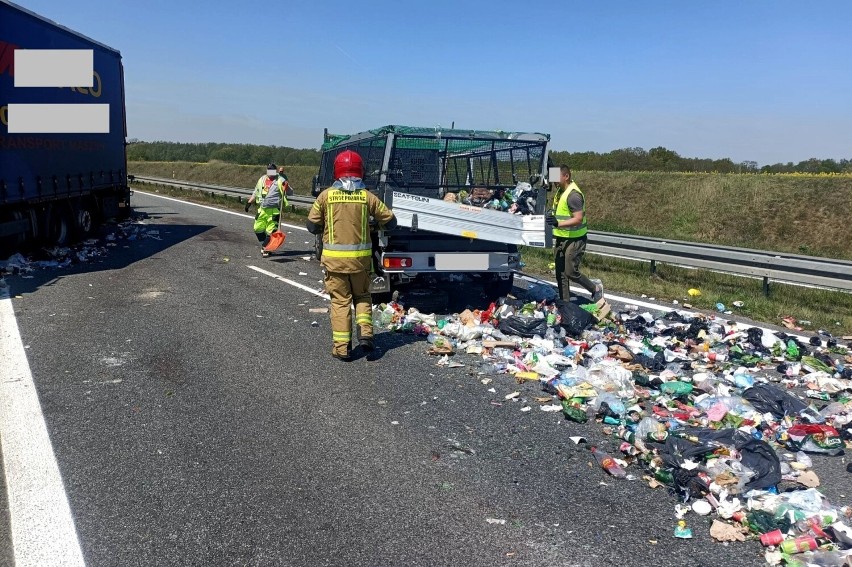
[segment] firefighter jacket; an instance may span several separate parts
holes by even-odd
[[[318,196],[308,215],[309,222],[322,227],[323,248],[321,262],[328,272],[351,273],[371,270],[372,241],[370,231],[370,217],[379,225],[395,226],[396,220],[393,214],[378,197],[368,191],[360,179],[354,178],[341,178]]]
[[[279,175],[273,180],[271,184],[267,185],[268,176],[264,175],[257,181],[254,191],[254,198],[259,207],[281,209],[287,206],[288,202],[285,195],[286,191],[287,181],[286,177]],[[276,191],[269,191],[272,186],[276,187]]]
[[[578,238],[587,234],[587,222],[585,210],[585,199],[583,193],[573,181],[564,189],[555,196],[554,201],[555,217],[559,220],[565,220],[572,217],[575,211],[571,210],[568,203],[569,197],[572,191],[576,191],[583,199],[583,220],[580,225],[567,228],[553,228],[552,233],[554,237],[563,238]]]

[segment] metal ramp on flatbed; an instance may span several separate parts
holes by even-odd
[[[521,215],[420,196],[397,191],[387,191],[385,202],[393,211],[400,226],[420,230],[474,239],[541,248],[550,246],[550,235],[545,232],[544,215]]]

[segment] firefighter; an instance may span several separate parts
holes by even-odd
[[[373,350],[372,298],[369,291],[372,247],[370,220],[390,230],[397,225],[396,218],[380,199],[370,192],[363,183],[363,161],[355,151],[345,150],[337,156],[334,162],[334,184],[319,194],[308,215],[307,230],[313,234],[322,234],[323,247],[321,256],[326,290],[331,299],[332,356],[343,361],[351,360],[352,328],[351,305],[355,305],[355,322],[359,332],[359,344],[366,351]]]
[[[270,253],[264,250],[270,239],[270,235],[279,227],[281,210],[288,204],[286,197],[288,182],[286,176],[280,175],[277,166],[271,162],[267,167],[266,173],[257,182],[253,193],[244,207],[247,213],[252,203],[257,203],[257,211],[253,228],[257,238],[261,245],[261,257],[268,257]]]

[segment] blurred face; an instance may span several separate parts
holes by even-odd
[[[267,172],[267,174],[270,178],[273,177],[277,176],[277,171],[274,169],[268,169]]]

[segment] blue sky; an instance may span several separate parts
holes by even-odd
[[[690,1],[512,2],[500,0],[352,1],[329,0],[224,2],[80,0],[16,0],[22,6],[121,51],[125,65],[128,137],[146,140],[237,142],[315,148],[321,144],[323,127],[335,133],[352,133],[390,124],[493,130],[547,132],[555,150],[604,152],[627,147],[665,147],[687,157],[757,161],[761,165],[818,158],[852,159],[852,1]]]

